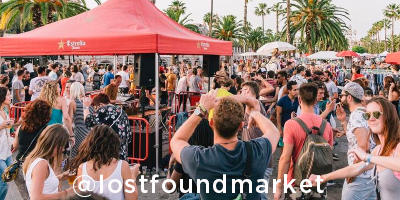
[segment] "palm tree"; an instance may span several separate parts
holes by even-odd
[[[243,27],[245,32],[246,32],[248,28],[247,24],[248,25],[247,15],[247,11],[248,3],[250,0],[243,0],[245,1],[244,8],[244,16],[243,25],[244,23]]]
[[[169,9],[169,8],[164,11],[166,15],[179,24],[184,27],[197,33],[200,33],[200,30],[198,26],[194,24],[189,23],[194,20],[190,19],[189,20],[189,16],[191,15],[191,13],[185,16],[184,16],[181,14],[185,12],[183,12],[178,10],[174,11],[173,9]]]
[[[290,20],[287,20],[286,23],[286,35],[287,43],[290,43]],[[287,7],[286,8],[286,15],[287,19],[290,19],[290,11],[291,9],[290,0],[286,0]]]
[[[400,17],[399,10],[400,12],[400,5],[393,4],[389,4],[383,11],[384,12],[384,16],[391,19],[392,27],[391,25],[392,29],[391,37],[394,38],[394,21]],[[391,40],[391,50],[393,53],[394,49],[394,45],[393,41],[395,40]]]
[[[265,3],[259,3],[259,6],[254,8],[256,9],[255,11],[255,15],[263,17],[262,18],[262,30],[264,34],[264,24],[265,26],[264,19],[265,15],[269,14],[270,12],[268,8],[267,9],[267,4]]]
[[[385,39],[384,48],[386,52],[387,50],[387,29],[391,27],[391,21],[388,19],[386,18],[382,20],[382,21],[384,25],[384,39],[385,37],[384,41]]]
[[[344,31],[348,29],[342,17],[349,19],[347,10],[331,4],[331,0],[292,0],[295,2],[290,4],[292,8],[290,20],[286,17],[285,20],[289,21],[289,32],[291,39],[294,38],[297,33],[300,33],[301,40],[306,43],[309,53],[313,53],[316,45],[319,45],[321,50],[334,50],[338,51],[347,49],[348,43],[343,33]]]
[[[52,22],[63,19],[71,17],[89,10],[88,8],[80,4],[67,1],[62,1],[58,0],[54,1],[50,1],[24,0],[25,1],[17,0],[11,0],[0,5],[0,13],[2,13],[2,19],[0,25],[0,29],[5,31],[12,26],[17,23],[20,25],[20,30],[25,30],[25,28],[29,23],[34,27],[32,28],[37,28]]]
[[[211,34],[208,36],[211,36],[212,35],[212,30],[213,24],[217,22],[218,18],[218,15],[214,14],[213,13],[213,17],[211,17],[211,13],[209,12],[207,13],[203,16],[203,19],[204,23],[208,24],[209,32],[210,30]],[[212,24],[211,22],[212,19]]]
[[[157,0],[151,0],[149,1],[155,5],[156,1]]]
[[[236,21],[236,16],[232,15],[226,15],[228,16],[223,16],[218,22],[214,24],[213,37],[214,37],[221,40],[229,41],[233,41],[242,37],[242,32],[243,28],[242,21]]]
[[[257,27],[256,29],[249,29],[245,36],[246,44],[254,51],[258,49],[261,45],[265,43],[266,36],[265,38],[264,33],[264,32],[261,27]]]
[[[268,9],[272,12],[275,12],[276,14],[276,33],[280,32],[279,31],[279,14],[280,16],[283,12],[283,8],[281,4],[279,3],[274,4],[271,8]]]

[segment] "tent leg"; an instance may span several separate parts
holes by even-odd
[[[157,149],[161,148],[159,146],[159,101],[160,97],[159,90],[159,78],[158,73],[159,75],[159,69],[158,65],[159,61],[159,55],[160,54],[156,53],[155,58],[155,79],[156,97],[155,105],[156,113],[156,121],[155,128],[156,126],[155,134],[156,132],[155,137],[156,158],[156,173],[160,172],[159,171],[159,150]]]
[[[114,75],[118,74],[117,73],[117,55],[114,55],[114,68],[113,66],[114,71]]]

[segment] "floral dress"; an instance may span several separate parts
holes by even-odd
[[[85,123],[87,127],[91,128],[97,125],[106,125],[111,127],[118,135],[121,140],[121,145],[120,158],[127,161],[128,150],[128,146],[132,139],[132,130],[129,123],[128,117],[124,110],[121,107],[112,105],[107,105],[100,108],[96,111],[90,106],[90,114],[85,118]]]

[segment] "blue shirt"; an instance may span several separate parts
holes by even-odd
[[[231,151],[218,144],[208,148],[197,146],[185,146],[181,152],[181,158],[183,169],[200,187],[200,193],[201,199],[235,199],[240,193],[240,183],[235,183],[235,193],[232,193],[232,183],[233,179],[238,179],[243,180],[247,156],[247,152],[245,144],[243,141],[238,141],[235,149]],[[249,141],[253,152],[252,168],[250,180],[252,181],[252,192],[248,194],[247,199],[261,199],[261,194],[256,192],[256,187],[261,184],[256,181],[259,179],[264,179],[264,175],[272,155],[272,147],[270,142],[267,138],[261,137]],[[213,189],[213,184],[216,179],[222,179],[224,173],[226,176],[226,193],[216,193]],[[206,187],[205,183],[198,183],[197,179],[207,179],[209,183],[209,193],[206,193]],[[222,187],[221,182],[217,182],[216,187],[219,191]],[[248,184],[244,184],[246,188]],[[196,193],[196,191],[191,192]]]
[[[112,78],[113,79],[114,79],[114,75],[110,72],[107,72],[106,75],[105,73],[103,78],[104,82],[103,87],[105,87],[109,85]]]
[[[291,100],[288,95],[285,95],[278,101],[277,106],[279,106],[282,108],[281,119],[281,125],[283,128],[285,124],[290,118],[291,120],[291,113],[293,112],[297,113],[297,110],[299,106],[299,102],[297,96],[294,100],[294,101]]]

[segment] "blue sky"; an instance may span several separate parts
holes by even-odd
[[[392,3],[400,4],[400,0],[333,0],[333,3],[340,7],[346,8],[349,12],[351,21],[346,20],[346,23],[356,30],[358,39],[367,35],[367,31],[371,28],[371,24],[384,18],[382,10],[388,5]],[[221,15],[226,15],[231,14],[236,15],[238,19],[243,19],[244,11],[243,7],[244,3],[244,0],[214,0],[214,13]],[[210,11],[210,0],[181,0],[186,3],[187,13],[192,13],[191,17],[195,23],[202,23],[202,21],[204,14]],[[282,1],[280,0],[250,0],[248,7],[248,19],[253,26],[261,26],[262,24],[261,18],[254,15],[255,7],[260,3],[267,3],[268,7],[272,6],[273,4]],[[271,29],[275,31],[276,23],[275,15],[272,13],[265,17],[265,25],[266,29]],[[164,10],[171,4],[172,0],[156,0],[156,5],[160,10]],[[400,34],[400,21],[395,22],[395,34]],[[90,7],[92,8],[96,6],[93,0],[86,0]],[[280,27],[283,27],[284,22],[280,22]],[[383,30],[381,34],[383,37]]]

